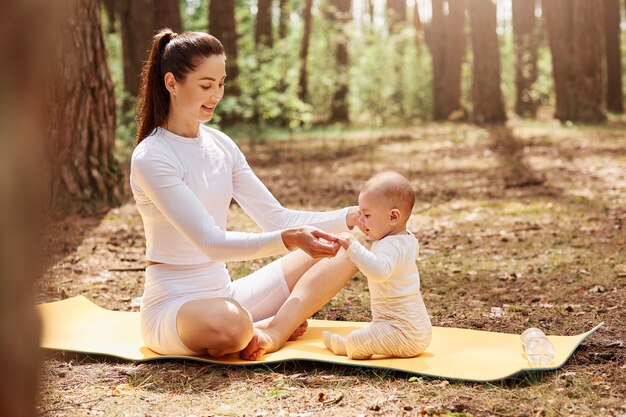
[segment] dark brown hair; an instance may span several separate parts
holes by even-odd
[[[177,81],[184,81],[186,75],[195,70],[201,59],[215,55],[224,55],[224,47],[218,39],[206,33],[198,32],[185,32],[181,34],[177,34],[166,28],[158,32],[153,39],[148,57],[142,72],[138,97],[136,120],[137,124],[137,132],[136,143],[138,144],[156,128],[161,127],[165,124],[169,110],[170,98],[164,82],[165,73],[171,72]]]

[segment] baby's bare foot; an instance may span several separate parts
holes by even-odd
[[[265,353],[274,351],[273,348],[273,343],[272,339],[267,332],[263,329],[255,328],[253,337],[247,346],[240,353],[240,357],[243,359],[254,361],[260,360]]]
[[[308,327],[308,322],[304,321],[292,334],[288,339],[288,341],[295,341],[305,333]]]

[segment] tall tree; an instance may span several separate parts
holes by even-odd
[[[176,32],[180,32],[182,27],[180,12],[180,4],[178,0],[134,0],[130,1],[116,0],[107,0],[108,2],[113,1],[117,10],[121,24],[121,28],[123,52],[123,69],[125,90],[133,96],[137,96],[139,85],[139,78],[152,38],[158,30],[168,27]]]
[[[396,31],[403,24],[407,23],[407,11],[406,0],[386,0],[387,16],[389,20],[388,25],[392,33]]]
[[[432,56],[433,80],[433,119],[438,120],[445,120],[451,117],[457,117],[465,113],[461,105],[461,68],[465,52],[465,0],[431,0],[432,8],[432,18],[430,24],[424,26],[426,41]]]
[[[516,92],[515,112],[520,116],[529,117],[534,117],[537,111],[538,103],[533,93],[534,85],[538,77],[538,69],[537,65],[538,55],[538,48],[540,32],[540,26],[535,15],[536,0],[513,0],[512,7],[513,26],[516,60],[516,70],[515,74]]]
[[[40,187],[44,175],[51,174],[43,169],[46,154],[41,150],[50,133],[42,127],[42,117],[48,114],[46,107],[54,105],[47,101],[48,76],[54,81],[50,73],[50,63],[57,62],[58,55],[53,53],[56,40],[54,33],[63,27],[57,18],[63,4],[41,0],[5,0],[0,15],[0,63],[0,145],[2,149],[0,156],[0,234],[0,376],[0,416],[35,417],[39,414],[35,408],[40,378],[39,369],[41,359],[39,317],[35,310],[34,284],[41,272],[42,213],[41,209],[46,190]]]
[[[210,2],[209,15],[209,33],[218,38],[223,44],[227,58],[226,63],[226,70],[227,76],[226,87],[229,96],[236,97],[240,96],[241,91],[239,85],[239,75],[238,54],[237,39],[238,39],[235,15],[236,0],[215,0]],[[225,124],[229,125],[240,121],[242,116],[238,113],[234,112],[229,114],[222,114],[222,119]]]
[[[272,0],[258,0],[258,9],[256,18],[255,37],[255,43],[258,45],[263,45],[270,48],[273,46],[272,23]]]
[[[347,122],[349,119],[349,108],[348,104],[349,82],[348,74],[349,72],[348,39],[344,29],[350,19],[351,13],[351,0],[329,0],[329,17],[333,23],[334,30],[339,33],[334,37],[336,56],[336,73],[339,77],[332,101],[331,106],[331,122]]]
[[[182,25],[180,9],[180,0],[153,0],[153,19],[155,32],[163,28],[167,27],[178,33],[182,32]],[[121,1],[123,0],[116,0]]]
[[[418,0],[414,0],[413,15],[413,25],[415,32],[415,41],[419,46],[422,42],[423,30],[422,21],[420,16]]]
[[[603,103],[605,98],[604,93],[603,63],[604,53],[603,45],[604,36],[603,25],[604,19],[603,0],[543,0],[543,10],[547,25],[549,42],[552,55],[553,73],[556,96],[556,118],[562,121],[600,122],[606,119]]]
[[[493,0],[470,0],[468,4],[472,37],[473,65],[472,90],[473,120],[478,123],[494,123],[506,121],[506,114],[500,84],[500,62],[499,49],[496,28],[497,23],[496,6]]]
[[[121,190],[122,173],[114,156],[115,134],[115,106],[113,86],[109,70],[101,26],[100,8],[97,0],[68,0],[72,13],[65,18],[64,26],[65,37],[59,44],[58,76],[51,93],[49,113],[50,117],[50,139],[46,142],[47,154],[51,157],[49,178],[50,202],[52,211],[60,213],[71,211],[98,211],[121,202],[122,194]]]
[[[280,0],[279,5],[280,16],[279,17],[279,23],[278,34],[280,39],[286,38],[290,13],[289,0]]]
[[[304,7],[303,13],[304,27],[300,51],[300,62],[299,85],[299,92],[298,92],[300,100],[306,101],[308,93],[307,71],[308,65],[308,55],[311,31],[312,23],[312,10],[313,0],[306,0]]]
[[[607,75],[606,86],[606,98],[607,110],[616,113],[624,113],[622,82],[622,73],[620,36],[621,32],[620,27],[620,0],[604,0],[604,17],[606,56],[606,71]]]

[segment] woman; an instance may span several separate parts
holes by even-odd
[[[349,230],[356,224],[357,213],[354,207],[328,212],[303,212],[283,208],[251,170],[236,144],[222,132],[201,124],[210,120],[224,93],[225,71],[225,53],[219,40],[205,33],[189,32],[178,35],[166,28],[155,36],[143,72],[139,97],[137,145],[132,156],[130,181],[133,194],[144,223],[148,262],[141,312],[142,335],[147,346],[162,354],[209,354],[216,357],[239,351],[242,358],[257,361],[264,353],[278,350],[291,336],[297,337],[304,331],[307,318],[329,301],[357,270],[331,233]],[[246,277],[232,282],[224,262],[260,258],[279,254],[299,248]],[[264,229],[263,233],[226,232],[227,212],[232,198]]]

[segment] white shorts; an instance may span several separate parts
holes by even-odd
[[[232,282],[223,264],[211,263],[196,265],[181,265],[159,264],[148,266],[146,270],[146,282],[141,307],[141,331],[145,345],[157,353],[172,355],[194,355],[200,353],[189,350],[180,339],[176,323],[178,311],[187,301],[222,297],[233,298],[252,315],[254,322],[273,316],[287,299],[290,293],[283,272],[282,261],[278,259],[247,276]]]

